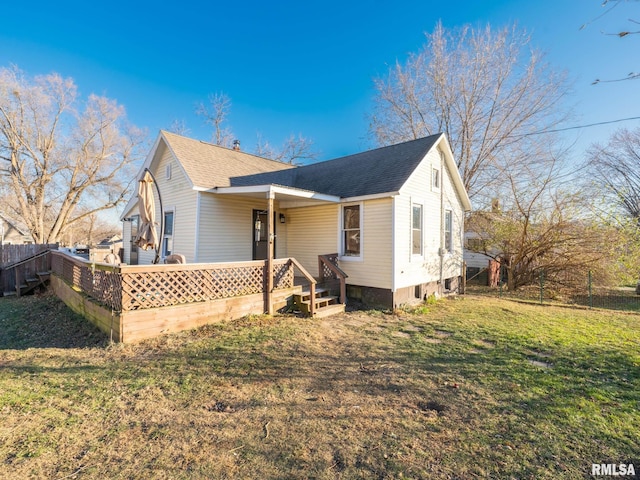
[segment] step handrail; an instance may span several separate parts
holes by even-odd
[[[46,250],[16,262],[0,267],[0,270],[8,270],[29,262],[34,260],[42,256],[48,255],[51,251],[52,250]]]
[[[312,318],[315,313],[315,294],[316,280],[296,259],[290,256],[290,261],[302,274],[310,283],[310,314]]]
[[[323,266],[325,266],[335,274],[337,278],[340,282],[340,304],[346,304],[346,278],[349,276],[333,262],[332,258],[338,259],[338,254],[327,254],[318,256],[319,262],[319,273],[321,281],[324,281],[324,277]]]
[[[16,262],[6,265],[0,268],[0,280],[2,280],[4,275],[8,272],[13,269],[15,277],[15,287],[18,298],[21,296],[21,280],[19,277],[19,267],[28,263],[33,262],[42,257],[46,257],[51,253],[52,249],[48,249],[43,251]],[[4,281],[1,282],[0,285],[4,285]]]

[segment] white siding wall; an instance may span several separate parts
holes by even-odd
[[[445,254],[443,265],[443,279],[461,275],[462,261],[462,232],[464,221],[464,212],[446,166],[441,174],[441,188],[443,188],[442,207],[440,190],[432,188],[432,168],[436,168],[442,170],[439,149],[433,149],[402,188],[400,195],[395,198],[394,206],[395,218],[394,241],[396,259],[394,272],[396,289],[440,280],[440,264],[439,249],[441,245],[441,233],[443,218],[443,210],[451,210],[453,214],[453,252]],[[412,255],[411,221],[412,206],[415,202],[423,206],[423,255]]]
[[[318,276],[318,255],[336,253],[338,252],[338,227],[339,205],[328,205],[290,209],[286,211],[287,225],[287,256],[296,258],[312,276]]]
[[[267,199],[250,198],[233,195],[219,195],[207,193],[201,193],[200,208],[199,249],[198,262],[214,262],[247,261],[253,258],[254,221],[253,210],[267,210]],[[275,201],[276,219],[276,258],[282,258],[287,256],[287,233],[289,221],[288,216],[285,224],[280,224],[278,220],[280,211]]]
[[[360,260],[343,259],[340,263],[341,268],[349,275],[347,283],[355,285],[388,289],[392,289],[392,255],[393,251],[392,244],[393,239],[392,226],[393,202],[391,198],[369,200],[361,203],[362,212],[361,239],[362,256]]]
[[[347,284],[391,289],[392,255],[392,219],[392,198],[378,199],[360,203],[362,209],[362,259],[341,259],[340,266],[349,276]],[[290,209],[287,213],[287,255],[295,258],[314,276],[318,276],[318,255],[336,253],[340,253],[341,209],[343,205],[328,205],[324,206]]]
[[[185,255],[187,262],[193,262],[195,257],[195,233],[197,192],[194,191],[178,163],[167,148],[161,145],[156,154],[160,156],[159,161],[153,162],[151,170],[157,181],[162,197],[164,211],[174,211],[173,253],[177,253]],[[124,262],[129,263],[130,259],[130,240],[131,226],[125,222],[124,231]],[[139,250],[139,264],[151,264],[155,257],[155,250]],[[154,186],[154,197],[156,212],[157,231],[160,231],[161,214],[158,195]],[[139,213],[136,205],[129,211],[124,216],[129,216]],[[166,169],[168,164],[171,164],[171,179],[166,179]],[[137,183],[134,195],[137,195]]]

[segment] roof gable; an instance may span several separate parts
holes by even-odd
[[[231,178],[231,185],[236,186],[258,185],[267,183],[283,185],[338,196],[344,198],[398,192],[442,135],[439,134],[394,145],[379,148],[340,158],[299,167],[289,170]]]
[[[398,193],[430,151],[439,146],[443,151],[456,189],[466,210],[470,210],[470,203],[445,136],[441,133],[422,138],[371,150],[335,159],[297,167],[193,139],[162,130],[141,170],[148,168],[165,146],[179,163],[193,188],[199,190],[211,190],[217,187],[248,187],[262,185],[279,185],[344,198],[350,198],[384,194]],[[135,196],[129,202],[123,216],[135,205]]]
[[[162,130],[160,134],[167,146],[179,162],[194,187],[200,189],[210,189],[216,187],[231,186],[229,178],[267,172],[290,169],[294,166],[242,152],[186,137]]]

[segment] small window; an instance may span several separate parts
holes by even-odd
[[[164,213],[164,226],[163,247],[162,252],[164,257],[171,255],[173,251],[173,241],[174,217],[174,211],[168,211]]]
[[[423,206],[418,204],[413,204],[412,209],[412,255],[422,255],[423,251],[423,241],[422,243],[423,235]]]
[[[452,227],[452,210],[446,210],[445,213],[444,235],[445,247],[446,252],[452,252],[453,248]]]
[[[343,222],[342,229],[343,255],[345,256],[358,257],[361,255],[361,228],[360,205],[343,206]]]
[[[441,181],[440,176],[440,170],[437,168],[433,168],[432,171],[432,185],[433,189],[440,189],[440,185]]]
[[[169,180],[171,179],[172,171],[172,164],[170,163],[166,165],[165,174],[166,172],[166,179]]]

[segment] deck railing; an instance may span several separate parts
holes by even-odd
[[[260,261],[202,264],[142,265],[133,266],[92,263],[58,252],[53,252],[52,271],[75,288],[115,311],[126,311],[171,306],[260,293],[265,293],[267,269],[265,260]],[[294,284],[294,264],[292,259],[274,259],[274,289],[292,288]]]
[[[338,265],[338,260],[339,256],[336,252],[335,254],[320,255],[318,256],[319,278],[319,283],[334,283],[338,285],[341,304],[346,304],[346,279],[348,276]]]

